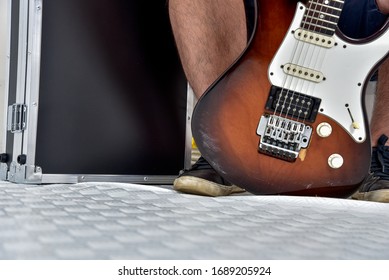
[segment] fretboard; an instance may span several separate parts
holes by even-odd
[[[301,28],[307,30],[329,36],[332,36],[335,32],[338,21],[344,4],[344,0],[309,0],[307,6],[301,25]]]

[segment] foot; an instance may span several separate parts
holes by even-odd
[[[385,146],[385,144],[388,139],[387,135],[382,135],[378,141],[378,146],[373,148],[372,156],[372,160],[369,174],[362,184],[358,192],[355,193],[352,197],[353,199],[370,201],[381,202],[389,202],[389,146]]]
[[[245,190],[234,185],[233,185],[227,181],[216,172],[203,157],[200,157],[197,162],[193,165],[191,169],[184,171],[174,182],[173,186],[175,190],[186,193],[200,195],[217,197],[215,196],[226,196],[235,193],[244,192]]]

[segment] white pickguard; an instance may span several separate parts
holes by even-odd
[[[293,31],[299,28],[305,12],[305,6],[299,3],[292,23],[284,40],[272,61],[269,67],[269,80],[273,85],[316,97],[321,99],[320,112],[336,121],[347,131],[356,142],[362,142],[366,140],[368,132],[364,117],[364,109],[362,105],[363,90],[368,75],[375,67],[389,52],[389,28],[373,41],[356,44],[344,41],[337,35],[333,36],[337,45],[329,49],[298,40],[293,36]],[[324,73],[325,80],[318,83],[285,74],[281,66],[290,63]],[[353,127],[353,122],[358,124],[359,128]]]

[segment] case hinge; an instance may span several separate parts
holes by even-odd
[[[12,133],[16,133],[24,131],[26,128],[27,110],[27,106],[24,104],[13,104],[8,107],[8,130]]]

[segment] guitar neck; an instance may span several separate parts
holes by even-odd
[[[303,19],[300,26],[302,29],[321,34],[326,36],[330,36],[334,35],[338,21],[342,11],[344,3],[344,0],[309,0],[307,6]]]

